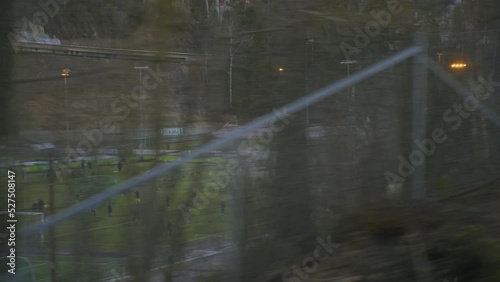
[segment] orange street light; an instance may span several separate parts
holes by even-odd
[[[71,75],[70,74],[71,70],[69,69],[63,69],[61,73],[62,78],[63,77],[67,77]]]
[[[451,68],[454,69],[463,69],[467,67],[467,64],[459,62],[451,64]]]

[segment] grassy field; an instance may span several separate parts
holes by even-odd
[[[149,208],[146,204],[148,197],[153,197],[154,212],[160,216],[164,225],[170,220],[171,234],[166,227],[162,230],[156,250],[166,250],[173,244],[190,241],[205,236],[224,232],[227,222],[225,216],[221,215],[220,201],[226,201],[227,191],[221,190],[219,196],[209,200],[208,205],[198,212],[191,212],[189,224],[184,221],[179,208],[192,199],[194,189],[202,190],[203,185],[210,180],[210,175],[224,168],[225,159],[218,157],[210,157],[190,162],[171,174],[161,176],[157,179],[139,186],[128,192],[116,196],[94,207],[95,214],[90,210],[58,224],[55,229],[56,248],[59,253],[57,260],[57,271],[63,277],[89,266],[99,272],[101,277],[108,277],[113,270],[125,267],[127,262],[125,258],[137,241],[143,238],[144,220],[143,213]],[[74,205],[94,194],[109,188],[115,183],[121,183],[132,177],[146,172],[159,163],[152,160],[153,156],[145,156],[144,161],[138,161],[137,157],[129,158],[123,167],[122,172],[118,172],[116,164],[119,159],[111,159],[100,161],[94,161],[92,169],[81,168],[79,161],[68,164],[74,171],[74,179],[69,173],[64,173],[61,181],[56,180],[54,187],[55,203],[54,207],[56,213]],[[16,201],[18,211],[39,211],[31,205],[42,199],[48,206],[49,192],[49,180],[45,166],[34,166],[29,169],[24,179],[21,167],[14,168],[17,178]],[[17,249],[25,249],[23,256],[31,261],[37,281],[44,281],[49,277],[48,244],[48,232],[44,232],[45,242],[43,248],[40,243],[40,233],[27,238],[18,238]],[[18,230],[37,221],[36,217],[18,215]],[[178,156],[163,156],[161,162],[175,160]],[[133,220],[133,210],[137,210],[140,218]],[[112,215],[108,215],[108,204],[112,205]],[[28,264],[24,263],[20,268],[29,269]],[[89,255],[93,259],[84,259],[82,255]],[[140,202],[136,198],[136,191],[140,196]],[[4,172],[1,182],[6,181]],[[170,201],[167,206],[167,195]]]

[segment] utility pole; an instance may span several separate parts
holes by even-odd
[[[51,226],[49,229],[49,250],[50,272],[51,282],[57,282],[56,263],[56,252],[55,231],[55,227]],[[52,216],[54,215],[55,199],[55,176],[54,165],[52,157],[52,151],[50,148],[48,152],[49,154],[49,173],[48,171],[49,177],[49,215]]]
[[[347,66],[347,78],[349,78],[350,74],[350,64],[354,64],[358,63],[357,61],[353,60],[344,60],[339,63],[341,64],[346,64]],[[350,87],[349,86],[348,92],[349,96],[349,100],[353,103],[355,102],[355,93],[354,95],[355,90],[354,86]],[[352,109],[350,106],[349,110],[351,111]]]
[[[69,136],[69,121],[68,106],[67,79],[70,75],[71,70],[69,69],[63,69],[61,73],[61,75],[64,79],[64,83],[65,101],[65,106],[66,126],[66,149],[69,145],[69,140],[68,142]]]
[[[142,148],[144,144],[143,143],[144,134],[143,129],[143,120],[142,101],[142,94],[141,97],[139,100],[139,104],[140,120],[139,139],[141,140],[140,147]],[[135,66],[134,69],[139,70],[139,86],[142,86],[142,71],[145,70],[149,69],[149,66]]]
[[[28,186],[26,174],[27,174],[26,170],[23,169],[23,176],[24,190],[23,188],[24,192],[24,209],[26,209],[26,205],[27,191]]]
[[[305,86],[305,91],[307,96],[309,93],[309,72],[312,67],[313,63],[314,49],[314,40],[313,38],[309,38],[306,44],[307,45],[311,45],[311,55],[310,64],[308,64],[309,59],[308,61],[307,50],[306,53],[306,71]],[[306,126],[309,126],[309,103],[307,99],[306,104],[307,102],[306,111]]]

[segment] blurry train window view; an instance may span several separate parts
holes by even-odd
[[[500,282],[500,0],[0,0],[0,281],[25,281],[250,282],[355,282],[359,281],[390,282]]]

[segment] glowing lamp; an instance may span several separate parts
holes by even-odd
[[[459,62],[457,63],[455,63],[451,64],[451,68],[454,69],[463,69],[467,67],[467,64]]]

